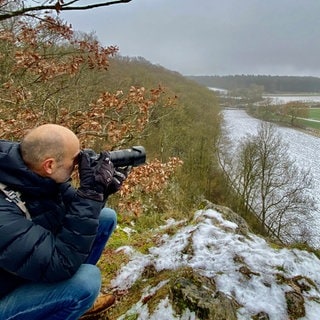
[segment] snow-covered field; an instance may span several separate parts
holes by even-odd
[[[264,98],[272,99],[270,100],[275,104],[283,104],[294,101],[297,102],[302,102],[309,103],[307,102],[319,103],[320,101],[320,96],[318,95],[269,95],[267,94],[262,97]]]
[[[313,220],[314,239],[313,244],[320,248],[320,167],[319,163],[320,157],[320,138],[309,135],[294,129],[277,126],[278,131],[289,145],[288,155],[295,160],[297,165],[310,170],[316,185],[312,191],[312,194],[319,208],[315,213],[317,215],[316,224]],[[254,134],[257,132],[257,128],[260,122],[260,120],[248,116],[246,112],[242,110],[224,110],[223,113],[229,135],[235,143],[241,139],[246,133]]]

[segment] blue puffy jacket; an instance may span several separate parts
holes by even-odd
[[[7,200],[5,195],[0,191],[0,298],[18,286],[27,281],[36,282],[55,282],[69,278],[73,275],[88,256],[97,231],[99,214],[104,204],[78,196],[74,189],[69,183],[57,184],[51,179],[42,177],[34,173],[25,166],[20,154],[20,144],[8,141],[0,140],[0,182],[5,183],[11,190],[19,191],[33,219],[28,221],[17,205]]]

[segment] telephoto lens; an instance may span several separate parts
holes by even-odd
[[[146,160],[146,154],[145,150],[143,146],[133,146],[132,148],[128,149],[112,151],[110,153],[110,159],[114,166],[117,167],[121,167],[132,166],[134,167],[139,166],[145,164]]]

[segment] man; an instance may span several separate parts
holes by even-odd
[[[46,124],[31,130],[20,143],[0,140],[0,182],[7,187],[0,195],[0,319],[24,320],[77,319],[92,307],[100,291],[101,282],[100,271],[95,265],[116,225],[116,215],[114,211],[104,207],[107,197],[119,189],[126,176],[113,167],[108,152],[102,152],[99,159],[94,161],[90,158],[89,153],[80,150],[79,140],[73,132],[66,128],[55,124]],[[79,167],[80,185],[78,189],[74,189],[68,181],[77,163]],[[20,201],[13,201],[8,194],[11,190],[19,192],[27,210],[20,209]],[[112,294],[99,297],[105,306],[111,305],[114,301]]]

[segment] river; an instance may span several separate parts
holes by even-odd
[[[295,161],[297,165],[303,168],[309,169],[314,179],[315,185],[311,193],[315,200],[318,208],[314,214],[316,217],[316,221],[311,223],[313,224],[312,231],[313,240],[311,244],[319,248],[320,246],[320,169],[319,165],[320,155],[320,138],[310,135],[294,129],[278,126],[276,126],[277,130],[281,135],[284,141],[288,143],[289,147],[288,154]],[[241,140],[247,133],[255,134],[257,131],[258,125],[262,121],[251,117],[243,110],[224,110],[223,112],[228,134],[234,142],[235,144]]]

